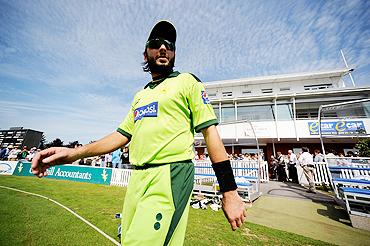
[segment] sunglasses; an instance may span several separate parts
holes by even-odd
[[[146,42],[146,48],[153,49],[158,49],[164,44],[166,48],[167,49],[171,51],[175,51],[175,45],[174,43],[167,40],[165,39],[157,38],[155,39],[151,39]]]

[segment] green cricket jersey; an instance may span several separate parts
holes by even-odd
[[[194,155],[193,151],[194,131],[199,132],[203,129],[211,125],[217,125],[218,123],[212,107],[205,91],[203,84],[198,81],[195,76],[189,73],[185,73],[173,72],[166,78],[156,83],[151,82],[142,90],[138,92],[135,96],[128,114],[117,130],[119,132],[130,139],[130,162],[135,165],[154,164],[168,163],[192,159]]]

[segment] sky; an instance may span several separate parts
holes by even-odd
[[[59,138],[65,143],[76,141],[83,143],[98,139],[114,131],[125,117],[134,95],[150,81],[150,74],[142,72],[143,50],[150,31],[158,20],[168,19],[176,26],[177,34],[175,70],[193,73],[204,82],[282,74],[321,71],[346,68],[339,50],[344,52],[348,65],[355,69],[352,75],[357,86],[370,86],[370,1],[362,0],[337,1],[303,0],[298,1],[276,0],[253,1],[203,0],[150,0],[146,1],[132,0],[50,0],[46,1],[24,0],[0,0],[0,129],[19,126],[44,132],[47,142]]]

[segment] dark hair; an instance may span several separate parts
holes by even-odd
[[[328,149],[327,153],[331,153],[335,155],[337,155],[337,152],[333,149]]]
[[[150,73],[149,65],[147,61],[145,61],[141,63],[143,71],[146,72]],[[144,56],[147,56],[146,48],[143,53]]]
[[[305,152],[309,152],[309,151],[308,147],[302,147],[302,151]]]

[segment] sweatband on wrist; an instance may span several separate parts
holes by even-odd
[[[230,160],[225,160],[225,161],[214,163],[212,163],[212,167],[216,175],[219,184],[220,190],[221,192],[225,192],[235,190],[237,189],[237,185],[236,185],[231,165]]]

